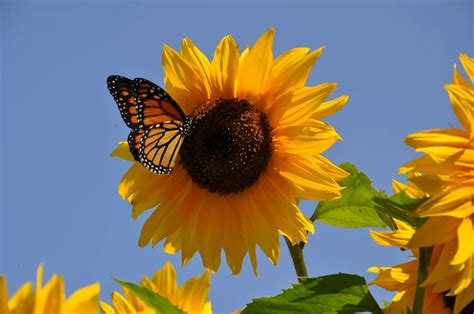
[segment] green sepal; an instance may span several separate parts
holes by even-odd
[[[411,214],[413,212],[422,204],[428,199],[426,198],[411,198],[403,191],[394,195],[389,198],[375,197],[374,201],[376,205],[376,209],[381,213],[385,213],[392,217],[405,222],[413,226],[419,226],[423,224],[426,219],[413,217]],[[396,227],[389,224],[392,229],[396,229]]]
[[[266,297],[253,299],[242,312],[247,314],[260,313],[274,313],[278,314],[289,313],[323,313],[327,314],[334,313],[343,314],[343,313],[366,312],[381,314],[382,311],[372,295],[370,293],[366,282],[364,278],[356,275],[341,273],[314,278],[305,279],[302,283],[293,285],[292,288],[284,290],[281,294],[271,297]]]
[[[113,279],[120,284],[124,288],[125,288],[139,298],[149,306],[155,309],[157,313],[181,314],[185,314],[185,312],[173,305],[169,300],[158,293],[150,290],[146,288],[132,283],[119,280],[120,279]]]
[[[375,208],[374,197],[383,197],[385,193],[375,190],[372,186],[368,176],[361,172],[352,164],[346,162],[338,166],[351,174],[349,177],[338,182],[342,187],[346,187],[341,192],[342,196],[338,200],[323,202],[319,202],[311,219],[312,221],[317,220],[335,226],[349,228],[372,227],[387,227],[387,217],[381,217],[384,213],[380,214]]]

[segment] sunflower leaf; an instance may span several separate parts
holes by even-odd
[[[368,289],[366,282],[364,278],[356,275],[341,273],[314,278],[308,278],[301,283],[293,285],[293,287],[285,290],[280,294],[273,297],[266,297],[253,299],[242,312],[247,314],[258,313],[323,313],[327,314],[332,313],[348,313],[361,312],[382,313],[382,311]]]
[[[124,288],[125,288],[138,297],[149,306],[150,306],[157,310],[157,313],[184,314],[184,312],[175,306],[166,298],[162,296],[158,293],[150,290],[146,288],[132,283],[114,279],[116,281]]]
[[[342,186],[346,188],[341,192],[342,196],[338,200],[323,202],[319,202],[311,220],[317,220],[335,226],[349,228],[372,227],[383,227],[387,226],[387,218],[385,213],[381,213],[376,210],[374,199],[376,197],[384,197],[383,193],[376,190],[371,186],[371,182],[367,176],[361,172],[353,165],[349,163],[344,163],[339,166],[351,174],[348,178],[337,182]]]

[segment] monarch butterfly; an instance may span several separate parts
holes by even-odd
[[[189,133],[192,119],[186,116],[180,107],[165,90],[153,83],[143,78],[136,78],[132,80],[118,75],[112,75],[107,78],[108,89],[116,102],[122,117],[126,124],[131,130],[128,139],[130,151],[134,158],[153,173],[166,175],[170,173],[176,161],[177,156],[184,139]]]

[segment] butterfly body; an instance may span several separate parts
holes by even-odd
[[[181,145],[191,129],[192,118],[186,116],[180,107],[167,92],[155,84],[143,78],[136,78],[132,80],[122,76],[113,75],[108,77],[107,82],[109,90],[117,104],[122,117],[127,126],[131,129],[128,139],[130,151],[134,158],[150,171],[157,174],[166,175],[170,173],[177,159]]]

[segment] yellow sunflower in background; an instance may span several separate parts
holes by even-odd
[[[418,249],[413,249],[413,254],[417,259],[415,260],[390,267],[372,267],[368,269],[369,272],[380,273],[371,283],[388,290],[397,292],[393,298],[391,303],[384,309],[384,313],[389,314],[394,314],[407,313],[407,309],[412,309],[414,301],[417,280],[418,262]],[[394,219],[398,229],[393,231],[379,232],[371,230],[370,232],[372,237],[377,244],[385,246],[396,246],[402,248],[406,248],[409,241],[415,232],[413,228],[401,221]],[[443,293],[437,293],[433,291],[433,285],[425,287],[423,307],[423,313],[449,314],[454,312],[446,306]],[[433,250],[431,265],[434,265],[439,257],[439,246]]]
[[[433,291],[437,293],[444,293],[448,296],[455,297],[454,313],[458,313],[463,309],[469,308],[468,313],[474,312],[474,85],[474,59],[462,54],[460,60],[472,83],[468,83],[455,68],[453,83],[446,86],[455,113],[460,122],[461,128],[438,129],[419,132],[411,135],[406,138],[405,142],[425,155],[408,163],[401,168],[400,172],[409,174],[417,172],[421,175],[409,177],[409,181],[424,193],[430,195],[430,199],[424,203],[420,207],[414,214],[421,217],[429,217],[428,221],[415,233],[408,246],[415,247],[442,246],[439,259],[423,285],[434,285]]]
[[[66,299],[64,289],[64,281],[63,277],[55,274],[45,286],[42,285],[43,277],[43,264],[40,264],[37,271],[36,286],[35,292],[33,289],[33,285],[30,281],[22,285],[10,299],[8,299],[8,292],[6,278],[4,275],[0,276],[0,313],[5,314],[62,314],[79,313],[83,314],[94,313],[98,313],[99,307],[99,293],[100,287],[98,283],[93,284],[82,288],[74,292],[70,297]]]
[[[166,298],[174,305],[186,313],[193,314],[208,314],[212,313],[211,304],[207,299],[210,283],[210,274],[206,271],[199,277],[194,277],[184,283],[181,287],[177,287],[177,283],[175,269],[171,263],[167,262],[161,270],[156,271],[151,279],[145,276],[142,278],[141,285],[146,288],[155,292]],[[112,297],[112,306],[104,302],[100,302],[100,307],[105,314],[117,314],[121,313],[138,314],[155,314],[155,309],[151,308],[125,288],[123,288],[124,296],[114,290]]]
[[[341,187],[335,182],[349,175],[320,155],[340,138],[332,126],[320,120],[342,108],[349,98],[345,96],[324,102],[336,87],[337,83],[327,83],[315,86],[304,86],[311,69],[322,52],[322,48],[311,52],[309,48],[294,48],[274,58],[272,51],[274,30],[270,29],[261,36],[252,47],[240,51],[234,39],[228,35],[219,42],[211,62],[188,38],[184,39],[179,52],[165,45],[162,58],[165,75],[166,90],[193,119],[193,128],[182,145],[176,166],[169,176],[155,175],[138,163],[134,164],[124,176],[119,186],[119,194],[133,205],[132,215],[134,219],[146,210],[155,207],[143,226],[138,245],[156,244],[166,238],[164,246],[167,253],[182,251],[182,262],[184,266],[198,251],[206,268],[216,272],[221,262],[221,251],[225,252],[227,263],[234,274],[241,272],[243,259],[248,252],[255,273],[257,268],[256,247],[260,247],[272,263],[277,264],[279,256],[279,235],[284,235],[294,244],[307,241],[307,232],[314,232],[313,224],[300,211],[295,202],[295,198],[327,201],[340,197]],[[112,154],[134,162],[126,143],[121,143]]]

